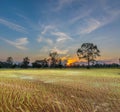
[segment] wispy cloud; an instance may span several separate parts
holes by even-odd
[[[55,47],[56,48],[54,48],[50,51],[55,51],[59,54],[67,54],[68,52],[68,50],[62,50]]]
[[[107,11],[109,10],[106,11],[107,15],[106,15],[101,18],[95,18],[97,19],[93,18],[89,17],[89,18],[85,20],[85,24],[81,27],[80,28],[79,30],[80,34],[87,34],[92,32],[99,28],[111,23],[112,22],[119,17],[120,13],[120,10],[113,10],[109,11],[111,10]]]
[[[92,11],[92,9],[90,9],[85,11],[84,12],[84,13],[80,11],[77,12],[81,13],[77,15],[71,19],[70,19],[69,23],[72,24],[73,24],[88,16],[89,16],[89,15]]]
[[[40,42],[38,43],[43,42],[44,42],[50,45],[54,44],[53,43],[52,39],[43,37],[44,36],[41,36],[37,38],[37,42]]]
[[[50,25],[47,25],[47,27],[46,25],[41,33],[43,35],[47,32],[52,29],[54,29],[54,26]]]
[[[63,32],[52,32],[51,34],[55,36],[57,36],[56,42],[57,41],[58,42],[65,41],[69,39],[72,39],[69,35]]]
[[[29,43],[28,38],[24,37],[23,38],[15,39],[17,40],[13,41],[3,38],[1,39],[3,40],[7,43],[21,50],[26,50],[26,48],[27,50],[26,45]]]
[[[0,18],[0,24],[2,24],[13,30],[23,33],[26,33],[24,34],[28,33],[26,29],[25,27],[24,29],[24,27],[17,24],[11,22],[4,19]]]
[[[43,55],[47,53],[48,54],[50,50],[51,49],[47,46],[43,46],[40,50],[39,53],[40,51],[41,55]]]
[[[73,2],[77,0],[58,0],[58,3],[56,9],[55,7],[55,11],[59,11],[60,10],[67,5],[69,5]]]
[[[108,0],[102,0],[98,1],[92,0],[90,3],[89,0],[85,2],[84,2],[81,0],[78,2],[80,3],[82,7],[77,8],[77,10],[75,10],[75,11],[72,15],[69,21],[68,22],[69,25],[74,25],[71,27],[74,27],[73,32],[74,30],[75,34],[79,35],[80,34],[88,34],[102,27],[104,27],[104,26],[109,24],[116,20],[119,16],[120,18],[120,10],[119,5],[120,1],[119,3],[115,1],[116,2],[112,2]]]
[[[54,44],[53,43],[53,38],[57,38],[55,39],[56,41],[55,45],[56,44],[58,44],[60,42],[64,42],[69,39],[72,39],[69,35],[63,32],[60,32],[56,27],[51,25],[47,25],[46,27],[45,25],[43,32],[42,30],[41,34],[37,39],[38,42],[41,43],[39,42],[44,42],[50,45]],[[48,38],[48,34],[49,36],[52,38]]]
[[[101,22],[95,19],[91,18],[87,20],[86,21],[85,23],[87,24],[80,29],[80,34],[86,34],[90,33],[95,30],[101,26]]]

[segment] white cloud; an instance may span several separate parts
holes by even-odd
[[[58,0],[58,2],[57,6],[54,10],[56,11],[60,10],[67,5],[73,4],[71,3],[77,0]]]
[[[79,14],[71,19],[70,19],[69,23],[72,24],[80,20],[89,15],[92,11],[92,9],[91,9],[84,11],[84,13],[79,11],[80,14]]]
[[[113,10],[109,11],[111,10],[107,11],[109,10],[106,11],[107,15],[102,17],[100,20],[100,18],[94,19],[95,18],[90,18],[85,20],[85,24],[79,28],[79,32],[81,32],[78,34],[87,34],[92,32],[99,28],[104,26],[112,22],[119,17],[120,13],[120,10]]]
[[[54,44],[53,43],[53,41],[49,38],[45,38],[42,36],[41,36],[37,38],[37,40],[40,44],[40,42],[44,42],[50,45]]]
[[[24,27],[14,23],[8,21],[0,18],[0,24],[2,24],[13,30],[23,33],[28,33]]]
[[[48,46],[44,46],[40,49],[40,53],[43,53],[40,55],[44,55],[44,53],[49,53],[50,49]]]
[[[68,50],[61,50],[55,47],[56,48],[54,48],[50,51],[55,51],[59,54],[67,54],[68,52]]]
[[[58,42],[65,41],[69,39],[73,39],[65,33],[61,32],[53,32],[50,34],[57,36],[56,42],[57,41]]]
[[[40,33],[43,35],[47,32],[52,29],[54,29],[54,26],[50,25],[46,25],[48,26],[45,26],[43,31]]]
[[[91,3],[87,2],[81,2],[79,1],[82,6],[83,7],[79,7],[78,10],[77,10],[73,13],[71,18],[68,22],[69,24],[73,24],[73,27],[75,27],[73,31],[75,31],[75,34],[87,34],[92,32],[95,31],[95,30],[100,28],[111,23],[117,19],[118,18],[120,18],[120,8],[118,7],[119,5],[117,1],[115,1],[111,4],[112,3],[108,1],[110,0],[101,0],[99,1],[92,1]],[[96,15],[97,13],[97,17]],[[77,24],[74,24],[75,23]]]
[[[101,22],[95,19],[90,18],[90,19],[87,20],[86,23],[88,25],[84,26],[83,27],[82,29],[81,27],[80,34],[85,34],[90,33],[95,30],[101,26]]]
[[[7,40],[9,39],[3,39],[2,37],[2,41],[3,40],[9,44],[21,50],[26,50],[26,48],[27,50],[26,45],[29,43],[28,38],[24,37],[25,38],[21,38],[14,40],[16,41]]]

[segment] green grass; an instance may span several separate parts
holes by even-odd
[[[56,70],[50,69],[26,69],[28,70],[20,69],[1,69],[0,72],[0,112],[120,112],[120,69],[89,69],[91,70],[83,69],[54,69]]]

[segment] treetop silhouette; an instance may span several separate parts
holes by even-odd
[[[90,65],[90,62],[94,62],[96,57],[99,56],[100,56],[100,52],[97,47],[97,45],[95,45],[92,43],[84,43],[80,46],[82,47],[77,50],[77,55],[79,59],[83,59],[87,60],[88,64],[88,69]]]

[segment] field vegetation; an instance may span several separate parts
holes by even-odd
[[[120,112],[120,69],[89,69],[91,70],[83,69],[31,69],[1,69],[0,72],[0,112]]]

